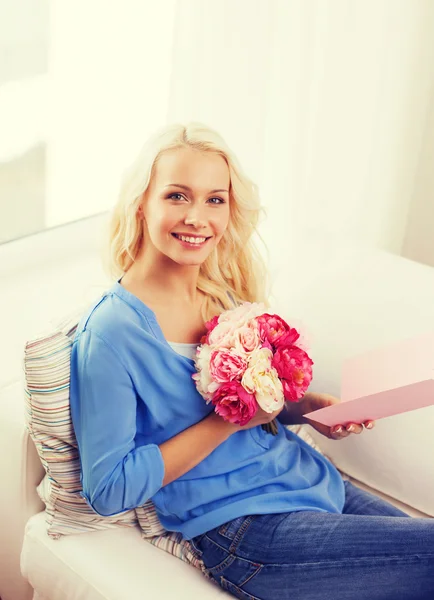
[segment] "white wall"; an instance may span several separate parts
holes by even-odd
[[[434,184],[431,167],[434,142],[434,45],[434,3],[429,0],[388,0],[363,2],[340,0],[281,1],[223,0],[217,3],[194,0],[165,0],[155,6],[136,0],[110,4],[102,0],[65,0],[51,2],[49,79],[45,93],[50,119],[47,170],[47,228],[108,209],[115,203],[121,172],[154,127],[169,121],[202,120],[219,129],[238,155],[249,174],[258,182],[269,217],[261,228],[275,260],[287,252],[287,237],[311,238],[321,234],[359,240],[434,265],[432,234]],[[0,33],[13,45],[29,40],[41,46],[49,1],[22,0],[0,4]],[[26,189],[17,200],[6,191],[0,202],[1,214],[14,202],[14,220],[20,216],[33,230],[40,226],[32,211],[37,201]],[[21,233],[16,223],[8,224],[8,218],[0,220],[0,240]],[[10,111],[4,109],[0,130],[7,123]],[[9,32],[6,9],[14,11]],[[36,106],[34,93],[29,106]],[[10,139],[20,138],[15,131]]]
[[[47,209],[46,226],[49,227],[107,210],[112,206],[116,199],[121,175],[124,168],[154,128],[165,123],[170,92],[170,68],[172,57],[172,42],[175,8],[175,0],[145,3],[141,0],[128,0],[124,2],[108,2],[104,0],[64,0],[52,3],[50,65],[51,88],[47,170]]]
[[[414,192],[410,209],[407,227],[402,249],[402,255],[419,262],[434,266],[434,94],[433,94],[429,113],[427,118],[423,141],[419,158],[418,170],[415,180]],[[434,44],[432,44],[432,63],[434,66]]]
[[[59,321],[81,307],[85,307],[105,289],[110,282],[101,265],[101,236],[107,216],[101,215],[46,231],[6,244],[0,245],[0,279],[1,283],[0,306],[1,329],[0,346],[0,388],[20,378],[23,373],[22,364],[25,341],[50,330],[52,324]]]
[[[45,75],[48,61],[49,0],[1,0],[0,5],[0,243],[40,230],[45,229],[45,161],[44,106],[46,95]]]
[[[0,84],[12,80],[20,79],[45,72],[47,67],[48,37],[48,24],[49,0],[1,0],[0,5]]]
[[[169,120],[199,119],[219,129],[238,154],[247,170],[259,184],[269,218],[262,229],[275,258],[286,252],[288,237],[314,238],[324,233],[359,240],[400,255],[406,230],[414,194],[422,147],[427,130],[427,116],[434,88],[434,65],[432,40],[434,35],[434,3],[429,0],[301,0],[260,2],[223,0],[205,5],[201,0],[185,0],[179,3],[179,27],[175,40],[176,66],[174,70]],[[432,182],[425,193],[433,193]]]

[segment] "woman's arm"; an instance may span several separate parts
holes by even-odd
[[[286,401],[284,409],[278,414],[277,419],[284,425],[297,425],[306,424],[310,422],[301,415],[308,412],[306,408],[306,404],[310,398],[310,394],[306,393],[300,401],[296,402],[292,402]]]
[[[157,444],[135,445],[137,400],[131,379],[116,351],[95,332],[87,328],[74,342],[71,353],[71,368],[70,399],[71,415],[78,446],[82,475],[83,496],[94,511],[103,516],[109,516],[143,504],[158,491],[162,484],[164,473],[164,464],[160,449]]]
[[[178,478],[191,469],[208,456],[211,452],[237,430],[233,424],[225,421],[216,413],[213,411],[199,422],[184,430],[159,446],[162,454],[165,465],[165,473],[163,486]]]
[[[150,498],[161,488],[191,469],[207,456],[236,430],[234,425],[225,421],[213,411],[200,421],[160,445],[152,444],[137,446],[135,442],[137,401],[136,394],[130,377],[115,349],[93,330],[85,330],[73,344],[71,359],[70,405],[72,419],[81,461],[83,496],[96,513],[103,516],[110,516],[144,504]]]

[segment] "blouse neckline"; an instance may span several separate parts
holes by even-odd
[[[186,347],[196,347],[201,344],[189,343],[182,343],[170,342],[166,339],[155,315],[154,311],[135,295],[127,290],[120,282],[122,278],[121,276],[112,287],[112,291],[145,316],[146,318],[151,320],[157,329],[158,339],[164,343],[171,352],[182,359],[187,360],[189,364],[194,366],[195,362],[194,359],[188,357],[180,354],[174,350],[170,344],[180,345]]]

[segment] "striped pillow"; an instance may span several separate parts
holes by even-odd
[[[82,313],[67,318],[48,334],[26,342],[24,357],[25,387],[25,423],[46,472],[45,476],[37,488],[38,495],[46,506],[47,533],[54,540],[66,535],[119,527],[137,527],[141,529],[142,537],[151,543],[199,569],[206,575],[204,563],[196,554],[193,546],[178,533],[165,530],[159,521],[153,503],[149,500],[142,506],[108,517],[97,515],[80,494],[82,488],[80,480],[80,464],[77,444],[72,424],[69,403],[70,365],[71,346]]]
[[[137,524],[137,518],[133,509],[111,517],[98,516],[80,495],[82,490],[80,479],[80,461],[69,408],[70,360],[72,341],[80,318],[70,318],[46,335],[27,342],[25,346],[24,364],[25,378],[25,415],[26,425],[46,472],[46,476],[38,487],[38,493],[46,505],[46,515],[49,537],[58,538],[63,535],[110,528],[117,526],[133,526]]]

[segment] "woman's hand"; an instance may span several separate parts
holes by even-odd
[[[254,416],[251,418],[247,424],[243,426],[237,425],[237,430],[249,429],[258,425],[270,424],[278,415],[284,408],[284,406],[277,410],[270,413],[265,412],[259,405],[258,409]]]
[[[302,417],[303,414],[323,408],[341,402],[340,399],[328,394],[312,393],[307,393],[297,405],[301,419],[300,421],[308,424],[320,433],[331,439],[337,440],[348,436],[352,433],[360,434],[364,428],[371,429],[375,426],[375,421],[371,420],[367,421],[362,424],[353,423],[349,423],[345,426],[341,425],[336,425],[332,427]]]

